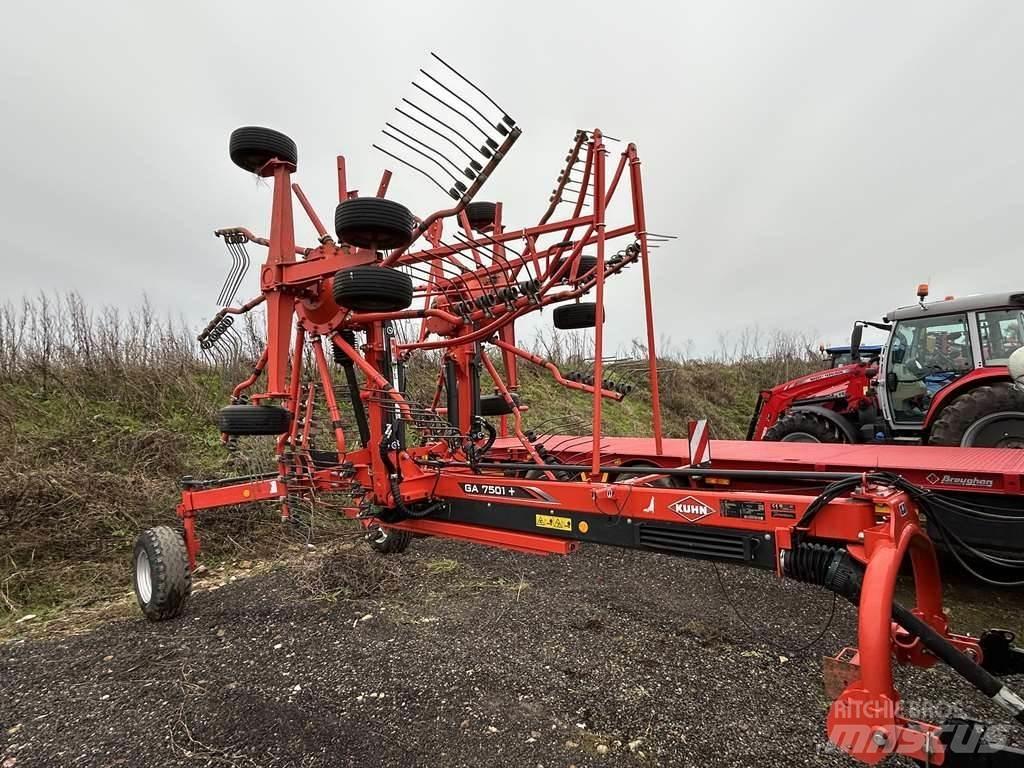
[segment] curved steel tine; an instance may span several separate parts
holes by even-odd
[[[502,120],[510,127],[514,126],[515,122],[502,107],[495,102],[491,97],[478,86],[463,75],[451,65],[434,52],[430,52],[433,57],[480,94],[500,112],[502,113]]]

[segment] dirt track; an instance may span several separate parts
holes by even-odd
[[[419,541],[390,567],[366,566],[362,554],[340,556],[341,571],[382,580],[374,597],[333,602],[311,599],[320,586],[332,587],[329,571],[311,592],[308,568],[288,568],[195,595],[184,618],[155,626],[139,618],[106,623],[82,635],[18,641],[0,646],[0,732],[5,739],[2,768],[37,766],[473,766],[746,766],[853,765],[826,747],[819,656],[853,640],[852,610],[841,604],[823,641],[805,655],[790,655],[753,640],[725,603],[711,565],[643,553],[591,547],[569,558],[540,558],[446,542]],[[777,581],[770,574],[719,566],[729,592],[758,631],[793,647],[816,635],[833,601],[827,593]],[[956,605],[978,597],[963,586],[954,588],[954,612],[963,607],[959,627],[974,630],[990,624],[1022,630],[1022,597],[1002,594],[983,607]],[[913,675],[906,695],[926,708],[930,700],[953,701],[975,715],[998,720],[999,714],[946,674]]]

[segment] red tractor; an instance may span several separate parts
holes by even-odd
[[[1024,448],[1024,386],[1014,384],[1010,369],[1024,368],[1024,292],[988,294],[925,303],[927,285],[918,289],[919,303],[888,312],[881,323],[858,321],[852,334],[849,363],[806,375],[760,393],[747,439],[773,441],[839,443],[892,442],[950,446]],[[862,355],[861,338],[865,325],[885,331],[890,335],[880,354]]]

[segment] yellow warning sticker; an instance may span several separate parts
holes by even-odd
[[[535,523],[537,527],[545,528],[568,532],[572,532],[572,518],[538,514],[535,517]]]

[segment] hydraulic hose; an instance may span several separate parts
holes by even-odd
[[[333,346],[334,357],[335,361],[343,370],[352,406],[353,416],[356,422],[361,444],[366,447],[370,440],[370,433],[365,408],[360,395],[360,389],[353,362],[337,346]],[[341,336],[348,344],[354,348],[356,344],[354,333],[347,329],[341,331]]]
[[[1014,717],[1017,722],[1024,724],[1024,700],[970,657],[959,650],[946,638],[900,603],[893,600],[891,617],[912,636],[920,639],[923,646]],[[782,562],[784,574],[792,579],[822,586],[845,598],[855,605],[859,603],[863,581],[863,568],[846,550],[822,544],[802,543],[785,553]]]
[[[401,498],[401,475],[400,470],[391,459],[390,454],[391,450],[396,450],[396,442],[391,437],[391,424],[389,424],[380,444],[380,455],[389,475],[389,485],[392,493],[394,508],[379,517],[386,522],[398,522],[403,519],[413,518],[414,519],[427,517],[445,506],[444,502],[439,501],[422,508],[416,509],[406,506]]]

